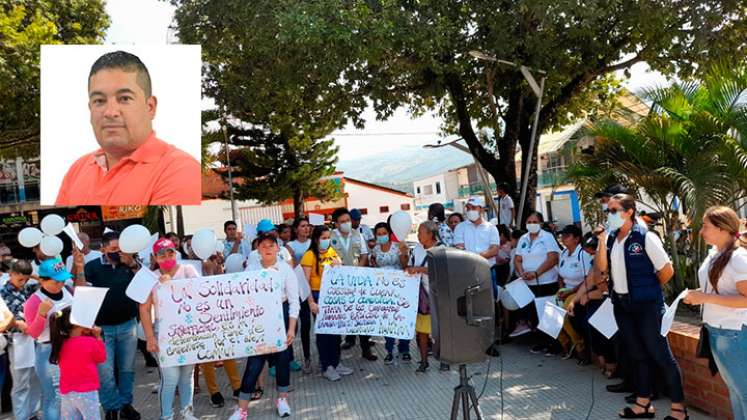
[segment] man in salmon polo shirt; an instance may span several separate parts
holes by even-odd
[[[64,178],[55,205],[199,205],[201,200],[201,171],[199,162],[189,154],[158,138],[152,127],[152,121],[156,114],[157,98],[152,95],[149,72],[141,60],[135,55],[122,51],[106,53],[95,61],[90,71],[88,85],[90,120],[97,141],[101,148],[78,159],[70,168]]]

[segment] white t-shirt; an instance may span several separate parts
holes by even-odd
[[[299,242],[298,240],[294,240],[287,243],[287,246],[293,250],[294,255],[295,263],[298,264],[305,253],[309,249],[311,242],[310,238],[303,242]]]
[[[374,234],[371,228],[365,224],[361,224],[360,226],[359,224],[358,230],[361,235],[365,241],[370,241],[375,239]]]
[[[627,273],[625,263],[625,252],[624,247],[629,235],[620,240],[615,239],[610,256],[610,274],[613,280],[615,292],[619,294],[628,294]],[[666,251],[663,244],[658,236],[651,232],[646,232],[645,237],[645,251],[654,266],[655,271],[660,271],[664,266],[670,262],[669,256]],[[636,245],[640,246],[640,244],[632,243],[631,247]]]
[[[488,250],[491,245],[500,245],[500,238],[496,226],[483,219],[478,225],[470,221],[465,221],[458,224],[455,229],[454,234],[454,245],[463,245],[466,251],[477,253],[482,253]],[[487,259],[491,266],[495,264],[495,257]]]
[[[566,288],[574,288],[578,286],[583,282],[587,275],[591,271],[593,263],[593,257],[587,252],[583,250],[579,243],[571,255],[567,249],[563,250],[559,258],[559,275],[564,281]]]
[[[93,260],[102,257],[102,252],[94,250],[90,250],[88,254],[84,255],[84,265]],[[66,260],[66,267],[68,271],[72,271],[74,261],[73,255],[69,255]]]
[[[514,203],[510,195],[506,195],[505,197],[499,197],[499,212],[498,225],[503,224],[509,226],[514,225],[512,211],[514,208]]]
[[[265,269],[259,261],[248,265],[246,271],[250,271],[273,270],[278,272],[284,285],[283,292],[283,302],[288,302],[289,306],[289,318],[297,318],[300,310],[300,301],[298,287],[298,278],[292,268],[285,262],[278,259],[274,265]]]
[[[747,280],[747,250],[740,247],[734,251],[731,258],[719,277],[718,284],[718,294],[726,296],[736,296],[740,295],[736,284]],[[712,327],[734,330],[741,330],[743,325],[747,325],[747,308],[732,308],[714,304],[705,303],[703,307],[703,321]],[[698,276],[700,284],[700,290],[706,293],[716,294],[708,278],[708,273],[711,264],[718,254],[715,250],[711,250],[698,271]]]
[[[250,254],[247,260],[247,269],[244,271],[249,271],[249,267],[256,266],[260,264],[260,258],[259,251],[255,249]],[[292,259],[290,253],[286,247],[280,247],[278,254],[278,260],[286,263],[286,265],[290,264]]]
[[[251,251],[251,247],[243,238],[238,247],[238,253],[242,255],[245,259],[248,257]],[[224,240],[224,250],[223,255],[226,259],[230,254],[235,241]]]
[[[426,259],[427,255],[427,251],[419,242],[413,249],[412,256],[410,259],[409,264],[410,266],[419,267],[428,267]],[[421,283],[426,291],[426,292],[430,293],[429,280],[428,274],[421,274],[420,277]]]
[[[536,271],[544,264],[548,257],[548,253],[554,252],[559,254],[561,251],[559,246],[552,234],[544,230],[540,230],[536,238],[532,241],[529,233],[524,234],[518,241],[516,255],[522,256],[522,270],[532,272]],[[533,285],[538,285],[551,284],[557,282],[558,278],[558,268],[556,264],[549,270],[541,274],[538,279],[528,280],[526,284]]]

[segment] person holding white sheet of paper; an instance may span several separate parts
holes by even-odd
[[[147,301],[139,306],[140,317],[147,343],[147,351],[154,353],[159,353],[158,340],[159,321],[158,310],[158,289],[173,279],[195,278],[200,276],[192,265],[178,263],[176,257],[177,252],[175,244],[167,238],[161,238],[153,246],[151,259],[157,266],[153,274],[159,278],[160,284],[153,289]],[[176,396],[177,387],[179,392],[179,404],[181,417],[185,420],[198,420],[193,414],[194,370],[194,365],[184,365],[167,367],[160,366],[160,385],[159,389],[160,415],[160,420],[170,420],[174,418],[173,404]]]
[[[23,335],[27,327],[23,312],[23,305],[34,292],[34,288],[27,283],[32,272],[31,264],[25,260],[15,260],[10,266],[8,282],[0,290],[0,295],[13,316],[11,322],[5,330],[8,343],[7,352],[10,362],[10,370],[12,381],[11,397],[14,417],[18,419],[27,420],[36,415],[40,406],[40,385],[34,370],[34,366],[26,367],[18,367],[15,362],[16,350],[13,339],[14,335],[20,339],[28,336]]]
[[[107,354],[102,337],[102,330],[98,327],[88,328],[72,324],[71,319],[71,307],[67,307],[61,310],[56,311],[50,320],[51,351],[49,362],[54,365],[58,365],[60,374],[59,383],[61,398],[61,413],[62,419],[100,420],[100,408],[98,390],[100,386],[97,367],[106,360]]]
[[[310,237],[312,228],[307,217],[301,217],[294,220],[292,227],[292,240],[286,244],[286,247],[293,257],[293,267],[297,266],[309,248],[311,243]],[[311,365],[310,340],[311,324],[311,314],[309,305],[307,300],[302,300],[299,315],[299,321],[301,333],[301,341],[304,360],[302,369],[304,374],[310,374],[312,370]]]
[[[515,269],[518,276],[523,279],[536,297],[544,297],[553,296],[559,291],[558,274],[558,262],[560,251],[557,241],[552,234],[541,229],[544,219],[542,214],[536,211],[529,213],[526,219],[526,227],[528,232],[522,236],[517,245],[517,251],[515,257]],[[514,337],[530,332],[532,328],[537,326],[539,321],[535,304],[531,303],[518,311],[518,315],[522,321],[518,322],[515,330],[509,336]],[[558,355],[561,347],[547,336],[542,334],[535,338],[535,343],[530,350],[533,353],[543,353],[547,355]]]
[[[599,243],[595,261],[595,269],[600,272],[609,272],[609,281],[615,317],[619,327],[618,333],[623,341],[625,349],[633,360],[634,384],[636,399],[633,406],[626,407],[618,415],[623,418],[653,418],[655,413],[651,403],[653,377],[651,373],[654,366],[659,367],[668,387],[668,391],[672,402],[670,415],[666,419],[687,419],[687,412],[685,408],[681,373],[678,364],[671,351],[667,339],[660,334],[660,327],[664,309],[662,286],[670,280],[674,273],[672,265],[660,239],[637,223],[635,198],[627,194],[616,194],[609,199],[607,227],[610,231],[609,236],[602,225],[595,230],[598,235]]]
[[[90,249],[90,238],[85,232],[81,232],[77,234],[83,245],[83,249],[79,251],[83,254],[85,264],[93,260],[101,257],[102,253],[99,251]],[[66,262],[66,266],[67,270],[71,272],[75,276],[77,273],[76,268],[74,264],[74,255],[72,254],[67,257]]]
[[[288,402],[288,393],[290,385],[290,349],[295,338],[297,321],[300,305],[298,294],[298,281],[296,275],[288,264],[278,258],[279,247],[275,235],[268,232],[259,233],[257,240],[257,249],[260,255],[260,263],[249,266],[250,271],[259,270],[270,270],[278,274],[282,282],[283,297],[281,307],[267,308],[271,312],[282,312],[287,332],[286,342],[287,348],[279,352],[248,357],[241,385],[239,396],[238,410],[231,416],[232,420],[244,420],[248,418],[248,407],[258,380],[266,362],[270,362],[276,368],[276,375],[278,398],[275,404],[280,417],[290,416],[291,412]]]
[[[700,233],[706,243],[714,247],[701,265],[698,274],[700,290],[689,290],[683,301],[688,304],[703,305],[703,321],[707,329],[710,348],[717,367],[728,388],[734,419],[747,419],[747,250],[739,246],[738,242],[740,220],[734,210],[727,207],[712,207],[706,211]]]

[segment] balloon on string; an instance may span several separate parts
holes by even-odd
[[[150,241],[151,234],[147,228],[139,224],[135,224],[127,227],[123,230],[119,237],[119,246],[121,251],[127,253],[137,253],[147,248]]]
[[[223,241],[219,240],[216,240],[216,244],[215,249],[216,253],[222,254],[224,250],[224,245]]]
[[[63,243],[61,239],[56,236],[46,235],[42,239],[40,243],[40,249],[44,255],[51,257],[55,257],[60,254],[63,249]]]
[[[509,292],[505,292],[500,295],[500,301],[504,308],[510,311],[514,311],[519,309],[519,305],[517,304]]]
[[[216,244],[217,240],[215,232],[211,229],[204,228],[206,229],[201,229],[195,232],[192,238],[192,247],[193,251],[197,257],[203,260],[206,260],[216,252]]]
[[[412,220],[410,214],[404,211],[398,211],[393,213],[390,219],[390,226],[397,239],[400,241],[404,241],[411,230],[412,226]]]
[[[41,231],[47,235],[51,235],[52,236],[57,235],[62,232],[65,226],[65,222],[63,218],[56,214],[49,214],[43,218],[40,224]]]
[[[228,256],[225,261],[224,265],[226,273],[234,273],[243,271],[244,269],[243,265],[244,259],[242,255],[237,253],[235,253]]]
[[[21,230],[18,235],[18,242],[23,246],[29,248],[39,245],[42,239],[43,235],[42,231],[36,228],[32,227],[28,227]]]

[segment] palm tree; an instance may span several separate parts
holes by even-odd
[[[686,283],[692,284],[696,281],[695,270],[704,256],[705,249],[698,235],[703,214],[708,207],[719,204],[734,204],[747,196],[747,68],[743,65],[734,67],[719,65],[709,70],[700,81],[689,81],[644,91],[642,96],[652,104],[650,113],[638,123],[627,126],[612,120],[600,121],[587,129],[585,133],[597,139],[592,153],[579,154],[569,174],[582,192],[590,186],[598,188],[599,180],[614,180],[630,187],[668,219],[663,227],[679,275],[674,288],[679,289]],[[692,251],[680,262],[673,235],[673,228],[679,225],[674,209],[676,202],[680,203],[692,230],[689,246]]]

